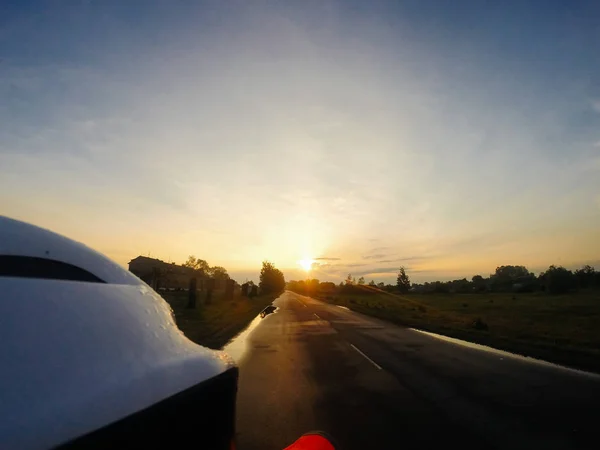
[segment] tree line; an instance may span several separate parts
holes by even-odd
[[[253,292],[263,294],[268,294],[282,292],[285,288],[285,280],[283,272],[276,268],[274,264],[268,261],[263,261],[260,276],[260,280],[257,289],[253,289],[255,286],[252,281],[246,282],[241,286],[245,285],[248,293]],[[210,266],[206,261],[190,255],[187,260],[182,266],[190,268],[199,272],[200,274],[208,276],[214,279],[230,279],[226,269],[220,266]]]
[[[391,292],[406,293],[410,292],[421,293],[470,293],[493,292],[546,292],[552,294],[558,294],[587,289],[600,289],[600,271],[595,270],[593,266],[586,265],[579,269],[572,271],[560,266],[551,265],[547,270],[537,275],[520,265],[504,265],[496,268],[495,272],[488,277],[480,275],[475,275],[469,280],[465,278],[449,281],[437,281],[420,283],[411,283],[405,268],[400,266],[395,284],[376,283],[373,279],[367,283],[364,277],[355,278],[349,273],[345,280],[337,284],[330,282],[321,282],[317,279],[307,280],[293,280],[287,283],[287,289],[303,294],[326,293],[335,292],[368,294],[377,292],[368,288],[375,288]]]
[[[457,293],[480,292],[546,292],[552,294],[562,294],[583,289],[600,288],[600,272],[593,267],[588,265],[574,271],[569,270],[561,266],[552,265],[546,270],[536,275],[524,266],[520,265],[504,265],[496,268],[495,272],[488,277],[480,275],[474,275],[469,281],[465,278],[445,282],[439,281],[411,285],[411,291],[426,293]]]
[[[229,275],[226,269],[220,266],[210,266],[204,259],[197,258],[193,255],[190,255],[186,261],[182,266],[198,271],[202,276],[207,276],[216,280],[225,280],[230,279]]]

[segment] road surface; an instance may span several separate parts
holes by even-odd
[[[471,348],[371,318],[288,291],[276,300],[277,311],[265,317],[244,341],[245,353],[236,355],[240,364],[238,403],[238,449],[243,450],[268,450],[282,449],[306,431],[317,429],[330,432],[345,450],[420,448],[460,448],[537,449],[600,448],[600,376],[570,370],[504,354]]]

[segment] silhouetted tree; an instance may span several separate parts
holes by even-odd
[[[241,292],[242,296],[247,297],[248,297],[250,291],[253,284],[253,282],[251,281],[247,281],[241,285]]]
[[[496,268],[495,274],[490,277],[491,285],[492,289],[496,291],[508,291],[513,290],[513,285],[521,285],[528,284],[535,280],[535,276],[527,270],[527,268],[523,266],[517,266],[507,265],[505,266],[500,266]]]
[[[365,284],[365,280],[364,277],[361,276],[358,280],[358,285],[363,285]]]
[[[215,279],[216,280],[225,280],[229,279],[229,276],[226,269],[220,266],[213,266],[208,269],[208,275]]]
[[[369,286],[374,287],[376,286],[376,282],[375,284],[374,280],[371,280],[368,284]]]
[[[249,298],[253,298],[257,296],[258,294],[258,288],[256,285],[252,285],[250,290],[249,297]]]
[[[577,282],[575,275],[571,271],[564,268],[565,267],[551,265],[547,271],[540,275],[546,288],[546,291],[552,294],[566,293],[576,288]]]
[[[402,293],[406,293],[409,291],[410,287],[410,280],[408,276],[405,271],[405,267],[400,267],[397,278],[397,287],[398,291]]]
[[[191,278],[189,283],[188,294],[188,302],[187,307],[188,309],[192,309],[196,308],[197,290],[197,282],[196,278]]]
[[[584,267],[575,271],[575,276],[577,280],[578,287],[584,288],[593,287],[597,273],[594,268],[589,265],[585,265]]]
[[[432,283],[430,283],[431,292],[438,293],[449,293],[450,289],[450,285],[446,282],[436,281]]]
[[[484,279],[481,275],[476,275],[472,277],[472,287],[473,287],[475,291],[485,291],[487,288],[488,284],[488,280]]]
[[[345,284],[348,285],[353,285],[354,283],[354,279],[350,273],[349,273],[345,281]]]
[[[293,280],[286,283],[287,290],[288,289],[297,293],[303,294],[307,294],[307,285],[304,280],[301,280],[297,281]]]
[[[460,293],[466,293],[470,291],[471,286],[469,281],[465,278],[458,280],[454,280],[449,283],[450,285],[450,290],[451,292]]]
[[[306,289],[309,294],[314,294],[318,293],[319,289],[320,281],[317,279],[313,279],[311,280],[307,280],[306,285]]]
[[[274,265],[274,264],[268,261],[264,261],[262,267],[260,275],[260,280],[259,284],[261,293],[278,293],[284,290],[285,286],[285,279],[283,273],[278,269]]]
[[[331,282],[321,282],[319,288],[320,291],[327,292],[331,292],[335,291],[336,287],[335,283]]]
[[[187,260],[182,266],[191,268],[195,270],[200,270],[204,273],[206,274],[208,273],[210,268],[208,264],[205,260],[199,259],[192,255],[190,255]]]

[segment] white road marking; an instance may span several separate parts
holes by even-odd
[[[320,317],[315,313],[313,313],[316,318],[320,320]]]
[[[350,344],[353,349],[355,350],[373,365],[379,370],[383,370],[381,369],[383,368],[376,363],[364,353],[355,346],[352,344]]]
[[[301,300],[297,299],[297,301],[305,307],[307,307],[307,305],[303,302]]]

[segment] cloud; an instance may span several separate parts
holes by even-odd
[[[337,261],[341,260],[341,258],[333,257],[317,257],[319,258],[314,258],[314,261]]]
[[[371,249],[368,252],[367,250],[367,254],[372,254],[374,253],[381,252],[385,251],[390,250],[390,247],[386,246],[384,247],[378,247]]]
[[[344,268],[363,267],[369,265],[365,263],[352,263],[350,264],[339,264],[331,265],[331,267],[340,268]]]
[[[600,100],[592,100],[590,103],[591,108],[597,113],[600,113]]]
[[[393,255],[391,255],[388,251],[392,248],[390,247],[384,246],[386,247],[379,247],[373,248],[367,251],[365,255],[362,256],[362,259],[379,259],[388,257]]]
[[[361,257],[364,259],[375,259],[384,258],[389,255],[385,254],[375,254],[373,255],[365,255]]]
[[[425,256],[412,256],[414,257],[409,257],[393,259],[379,260],[378,259],[377,263],[390,263],[395,262],[414,261],[423,260],[429,258]]]

